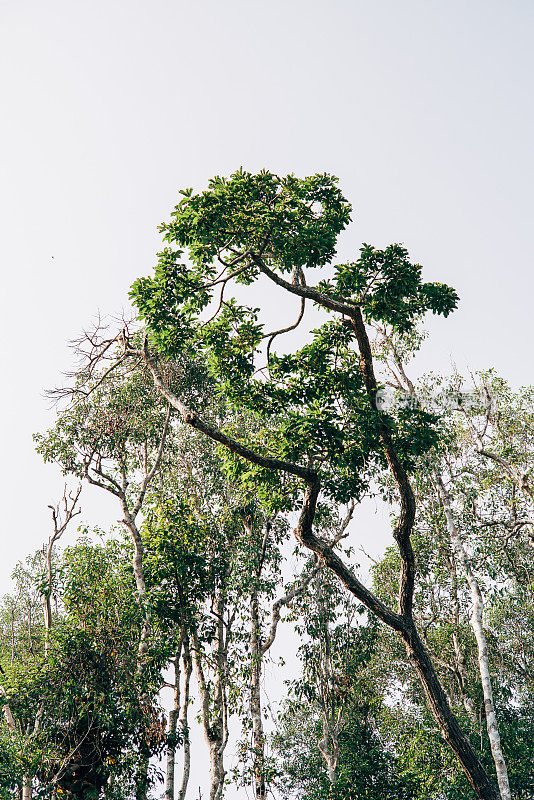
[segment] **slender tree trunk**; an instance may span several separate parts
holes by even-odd
[[[323,572],[319,571],[317,577],[317,601],[321,622],[323,642],[319,662],[319,675],[321,683],[322,721],[322,737],[317,743],[326,765],[329,782],[333,785],[337,778],[337,766],[339,754],[337,721],[332,718],[331,697],[331,682],[332,678],[331,661],[331,647],[328,617],[324,597],[324,577]]]
[[[223,794],[225,774],[224,763],[224,751],[226,744],[226,738],[225,734],[223,686],[221,686],[220,672],[217,677],[212,697],[210,694],[204,673],[200,651],[200,645],[197,634],[193,627],[191,633],[193,644],[193,659],[201,702],[201,718],[206,742],[209,748],[210,760],[210,800],[220,800]],[[220,632],[218,628],[218,647],[220,647]],[[214,707],[213,715],[211,709],[212,703]],[[217,603],[217,611],[220,607],[220,603]]]
[[[144,658],[148,651],[148,643],[150,631],[150,623],[146,603],[147,592],[145,583],[143,562],[144,548],[141,536],[134,519],[130,513],[124,498],[122,504],[125,516],[123,521],[132,536],[134,546],[132,560],[132,565],[137,592],[143,615],[143,620],[139,637],[136,670],[138,676],[142,674]],[[144,754],[141,759],[139,771],[136,783],[135,800],[146,800],[148,787],[149,754]]]
[[[5,720],[8,727],[11,732],[16,733],[17,731],[17,726],[14,719],[9,703],[5,703],[3,707],[3,711]],[[0,695],[3,697],[8,697],[4,687],[0,685]]]
[[[22,800],[31,800],[32,796],[32,789],[31,780],[25,776],[23,779],[22,792]]]
[[[326,714],[323,712],[322,729],[322,737],[318,742],[318,747],[324,759],[327,771],[328,779],[332,786],[337,780],[337,764],[339,751],[338,748],[338,738],[337,733],[332,727]]]
[[[494,703],[486,637],[483,626],[483,597],[477,580],[472,570],[470,560],[468,556],[454,518],[448,493],[440,476],[436,473],[436,480],[447,523],[447,527],[453,544],[464,569],[471,593],[472,608],[471,623],[477,644],[479,668],[484,698],[484,703],[488,736],[495,767],[502,800],[511,800],[511,793],[506,764],[502,750]]]
[[[457,679],[461,698],[465,709],[472,723],[477,724],[477,716],[475,704],[468,691],[468,675],[464,657],[459,642],[457,634],[453,632],[452,637],[455,654],[455,662]]]
[[[447,553],[445,560],[449,568],[451,580],[453,599],[453,622],[454,626],[452,635],[452,639],[455,657],[455,675],[457,679],[460,695],[464,706],[472,723],[476,725],[478,721],[477,714],[474,702],[469,693],[468,688],[468,674],[464,654],[461,647],[457,632],[460,625],[460,606],[458,590],[458,578],[455,558],[454,553]]]
[[[261,685],[262,657],[260,635],[259,605],[257,588],[255,586],[251,598],[251,635],[250,639],[251,649],[251,684],[250,707],[252,725],[253,747],[253,767],[256,800],[265,800],[266,794],[265,767],[265,740],[262,720],[261,697]]]
[[[150,622],[146,606],[146,600],[147,592],[143,566],[144,548],[143,541],[135,521],[130,513],[125,501],[123,501],[124,518],[123,522],[132,537],[133,545],[132,565],[139,602],[142,607],[143,619],[138,645],[137,668],[138,673],[141,672],[143,660],[148,650],[148,643],[150,632]]]
[[[190,682],[192,667],[190,651],[187,633],[183,628],[179,644],[179,648],[174,660],[175,687],[173,708],[169,713],[169,743],[167,749],[165,800],[174,800],[175,792],[175,768],[177,744],[176,738],[179,721],[180,731],[183,737],[183,745],[184,759],[181,784],[178,794],[178,800],[185,800],[190,771],[190,737],[188,727],[188,710],[190,695]],[[183,664],[184,687],[182,697],[180,690],[181,671],[180,666],[180,657],[182,658]]]
[[[181,701],[180,694],[180,663],[182,647],[184,635],[184,629],[182,628],[175,657],[173,662],[174,672],[174,685],[173,708],[169,711],[168,740],[166,754],[166,770],[165,793],[165,800],[174,800],[175,788],[175,773],[176,741],[177,727]]]
[[[185,800],[190,773],[190,766],[191,746],[188,722],[188,712],[190,692],[190,681],[192,670],[192,664],[189,640],[186,635],[182,655],[184,670],[184,688],[182,704],[182,712],[180,720],[180,726],[183,737],[184,761],[183,766],[181,786],[178,795],[178,800]]]

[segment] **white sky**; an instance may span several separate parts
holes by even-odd
[[[516,385],[532,382],[531,342],[533,237],[534,117],[532,98],[534,5],[527,0],[402,0],[271,0],[262,3],[251,0],[151,0],[0,0],[1,169],[0,193],[2,293],[0,322],[3,371],[1,465],[3,540],[0,583],[6,589],[12,566],[48,536],[48,503],[57,501],[63,484],[52,466],[45,467],[33,452],[31,433],[50,425],[54,417],[42,395],[70,365],[66,344],[98,311],[114,313],[127,306],[128,287],[137,276],[150,273],[160,241],[155,227],[168,216],[182,186],[202,188],[212,174],[227,174],[239,167],[303,175],[323,171],[336,173],[354,208],[354,223],[343,239],[339,255],[351,258],[362,240],[378,245],[401,240],[424,267],[426,277],[454,285],[461,297],[461,309],[446,321],[436,321],[420,367],[447,371],[451,360],[476,369],[493,365]],[[98,517],[115,519],[113,507],[89,495],[84,506]],[[371,551],[380,545],[370,537],[364,544]]]

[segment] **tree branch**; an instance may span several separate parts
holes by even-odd
[[[144,347],[142,352],[146,363],[152,375],[155,385],[172,406],[180,413],[184,422],[208,436],[212,440],[218,442],[237,455],[259,466],[289,473],[305,480],[309,480],[315,478],[315,471],[289,461],[261,455],[257,453],[203,420],[194,412],[190,410],[174,392],[167,386],[155,361],[149,354],[147,341],[145,337]],[[127,354],[138,355],[139,351],[126,350]]]

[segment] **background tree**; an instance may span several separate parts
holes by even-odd
[[[121,521],[131,536],[133,547],[132,561],[139,601],[145,612],[145,623],[139,640],[139,669],[148,650],[150,622],[143,562],[143,544],[138,521],[147,490],[161,463],[168,431],[170,410],[166,410],[147,378],[146,370],[126,368],[118,363],[113,371],[85,367],[75,375],[74,401],[58,417],[55,427],[45,435],[36,435],[37,449],[46,461],[54,461],[59,464],[64,474],[74,475],[118,498],[123,516]]]
[[[425,554],[421,567],[420,595],[417,612],[425,639],[438,658],[441,668],[449,671],[449,679],[443,677],[452,697],[460,697],[472,724],[476,724],[478,702],[485,718],[488,739],[503,799],[512,796],[494,694],[496,664],[491,665],[498,642],[489,624],[491,605],[498,596],[503,607],[518,593],[510,567],[525,549],[524,525],[515,525],[518,511],[509,488],[515,493],[517,485],[506,462],[504,471],[497,456],[481,458],[480,448],[483,437],[491,438],[490,419],[495,413],[496,398],[488,390],[488,376],[479,375],[476,385],[467,388],[458,373],[449,381],[433,377],[429,383],[416,387],[407,376],[404,361],[406,354],[396,340],[382,328],[382,353],[393,379],[391,386],[398,391],[394,402],[417,402],[440,410],[444,442],[436,452],[421,459],[417,473],[416,486],[421,509],[417,525],[420,551]],[[528,440],[526,436],[521,449],[523,461],[528,461]],[[526,699],[524,683],[518,682],[515,691]],[[522,494],[523,503],[530,501],[527,492]],[[505,473],[496,480],[495,469]],[[522,424],[515,408],[516,425]],[[450,676],[458,686],[450,686]]]
[[[292,682],[290,697],[286,700],[274,740],[281,769],[279,784],[285,796],[300,796],[346,800],[350,798],[412,798],[411,781],[398,776],[395,752],[390,738],[383,736],[384,697],[375,660],[378,623],[367,624],[363,607],[344,594],[324,569],[315,576],[316,590],[300,600],[296,627],[302,643],[299,648],[302,670],[301,676]]]
[[[45,633],[41,613],[29,638],[15,628],[13,662],[4,666],[6,690],[16,727],[16,731],[3,731],[4,737],[11,733],[11,748],[16,752],[21,774],[29,776],[43,798],[63,794],[75,798],[99,797],[104,790],[107,797],[130,798],[143,770],[145,751],[157,753],[163,738],[159,711],[156,701],[161,665],[156,662],[148,666],[142,679],[136,671],[138,634],[143,623],[137,602],[132,571],[124,567],[125,544],[111,540],[104,546],[83,541],[66,550],[57,568],[61,577],[60,606],[47,652],[45,648]],[[36,562],[30,563],[31,572],[19,571],[19,594],[23,587],[21,579],[30,579],[37,587],[44,566],[41,552]],[[30,652],[23,652],[31,639]]]

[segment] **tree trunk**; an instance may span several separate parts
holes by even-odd
[[[440,476],[436,474],[436,479],[450,537],[456,551],[464,569],[471,593],[472,608],[471,623],[477,644],[479,668],[484,698],[484,703],[488,736],[497,776],[500,793],[502,800],[511,800],[511,793],[506,764],[502,751],[500,737],[494,703],[487,646],[483,625],[483,597],[477,580],[472,570],[470,561],[454,519],[449,496]]]
[[[337,778],[338,744],[338,739],[336,731],[331,728],[329,721],[325,713],[323,713],[322,733],[322,737],[318,742],[318,747],[325,762],[329,782],[332,786],[336,782]]]
[[[210,800],[220,800],[223,794],[225,774],[224,763],[224,752],[227,740],[225,720],[225,700],[224,693],[225,689],[221,680],[220,666],[218,662],[217,669],[218,673],[213,691],[211,695],[205,678],[200,651],[200,644],[194,627],[191,633],[193,642],[193,661],[195,669],[201,702],[201,718],[206,742],[208,746],[210,755]],[[221,635],[221,618],[219,618],[217,628],[218,645],[217,660],[220,661]],[[217,612],[221,609],[220,600],[217,604]],[[212,715],[211,705],[215,707]]]
[[[329,782],[333,785],[337,778],[337,766],[339,754],[338,741],[338,727],[337,722],[333,717],[333,710],[331,706],[331,683],[332,679],[330,631],[327,611],[324,596],[324,577],[323,572],[319,571],[317,577],[317,602],[321,621],[323,644],[319,661],[319,673],[321,693],[322,713],[322,737],[317,743],[326,765]]]
[[[141,673],[143,659],[148,651],[148,644],[150,629],[150,622],[145,602],[147,593],[143,567],[144,546],[140,533],[125,501],[122,502],[124,514],[124,518],[123,522],[129,531],[133,541],[132,567],[139,601],[142,607],[143,615],[143,621],[138,644],[137,671]]]
[[[454,671],[458,684],[460,695],[464,706],[472,723],[476,725],[478,721],[474,702],[468,691],[468,674],[464,654],[461,647],[457,632],[453,628],[452,639],[455,657],[455,662]],[[460,605],[458,591],[458,578],[454,553],[447,553],[445,559],[450,573],[453,598],[453,622],[456,629],[459,629],[460,623]]]
[[[335,573],[348,590],[389,627],[396,631],[403,640],[409,657],[421,681],[429,708],[444,738],[457,757],[476,795],[479,800],[501,800],[498,789],[490,779],[476,753],[460,727],[449,705],[430,658],[417,632],[414,622],[410,615],[394,613],[365,587],[326,542],[314,535],[312,528],[316,503],[320,488],[318,481],[308,487],[295,533],[297,539],[318,555],[322,562]]]
[[[31,781],[28,777],[24,776],[23,780],[22,791],[22,800],[31,800],[32,796],[32,788]]]
[[[178,644],[178,649],[173,662],[174,670],[174,687],[173,708],[169,711],[168,738],[166,753],[166,769],[165,792],[165,800],[174,800],[175,788],[175,774],[176,740],[178,718],[180,710],[180,661],[183,639],[183,628],[181,634]]]
[[[188,711],[190,692],[190,681],[192,670],[192,665],[189,641],[186,635],[184,643],[184,647],[182,656],[184,669],[184,688],[182,704],[182,712],[180,720],[180,726],[183,737],[184,761],[182,775],[182,781],[178,796],[178,800],[185,800],[190,772],[190,760],[191,746],[188,722]]]
[[[458,758],[479,800],[501,800],[499,792],[487,774],[481,762],[467,738],[459,726],[458,722],[450,707],[443,689],[440,683],[430,659],[413,623],[410,623],[400,634],[405,643],[408,656],[416,670],[422,684],[429,708],[440,729],[444,738]]]
[[[266,794],[265,769],[265,742],[262,719],[261,700],[261,684],[262,654],[261,650],[258,593],[256,586],[252,592],[251,601],[251,684],[250,707],[252,725],[253,747],[253,767],[255,794],[257,800],[265,800]]]

